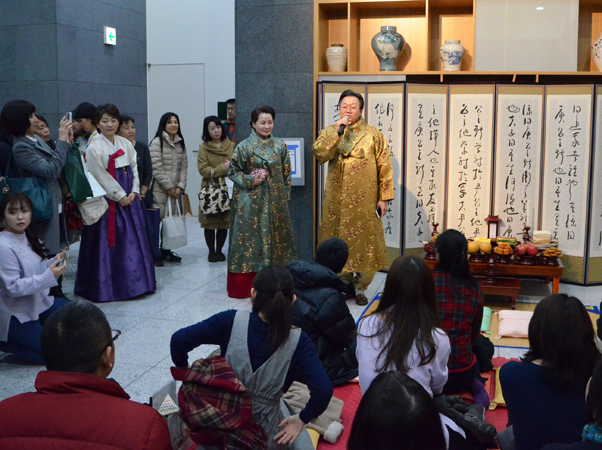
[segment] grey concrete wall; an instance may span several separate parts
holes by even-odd
[[[50,122],[51,134],[56,137],[59,118],[84,100],[94,104],[115,103],[122,113],[134,116],[140,136],[147,136],[146,34],[146,0],[0,0],[0,40],[3,44],[0,48],[0,103],[15,99],[25,99],[33,103],[38,111]],[[117,46],[103,45],[103,28],[106,24],[117,29]]]
[[[250,114],[254,108],[262,104],[271,105],[276,111],[274,135],[278,137],[300,137],[305,139],[305,165],[306,171],[305,186],[292,186],[292,200],[290,206],[296,246],[299,258],[307,260],[313,258],[313,156],[311,150],[313,136],[313,0],[236,0],[236,90],[237,112],[237,142],[243,141],[250,133]]]

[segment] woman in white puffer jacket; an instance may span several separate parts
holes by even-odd
[[[185,143],[180,127],[180,123],[178,115],[172,112],[167,112],[161,117],[157,131],[154,138],[149,145],[153,169],[153,206],[160,209],[162,219],[165,215],[168,197],[172,199],[172,208],[175,201],[181,202],[181,196],[186,188],[188,163],[187,159]],[[170,262],[180,262],[181,258],[171,250],[162,248],[160,257],[155,260],[155,265],[162,266],[164,260]]]

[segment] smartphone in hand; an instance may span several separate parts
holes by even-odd
[[[67,120],[71,123],[73,122],[72,117],[72,112],[67,112],[66,114]]]
[[[375,211],[376,215],[379,219],[382,217],[382,211],[380,207],[377,207]]]
[[[67,250],[66,249],[62,257],[59,262],[59,266],[61,266],[67,264],[69,258],[69,254]]]

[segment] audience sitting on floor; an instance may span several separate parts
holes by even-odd
[[[379,374],[372,382],[362,398],[355,415],[347,448],[349,450],[446,450],[446,442],[437,408],[429,394],[420,384],[410,377],[399,372],[392,371]]]
[[[602,360],[597,363],[586,389],[586,412],[588,422],[583,429],[581,442],[570,444],[548,444],[543,447],[544,450],[598,450],[602,449]]]
[[[424,260],[414,256],[400,256],[394,261],[389,270],[380,302],[373,314],[361,319],[358,326],[357,349],[357,357],[359,365],[359,378],[362,394],[366,392],[378,374],[393,370],[408,375],[419,383],[431,397],[441,393],[448,377],[447,365],[450,352],[450,341],[444,331],[438,327],[439,321],[435,288],[432,272]],[[462,427],[444,414],[440,414],[443,431],[449,449],[479,448],[473,437],[466,434]]]
[[[38,373],[35,385],[37,391],[18,395],[0,402],[0,448],[38,450],[51,448],[72,449],[93,449],[170,450],[172,446],[166,422],[152,407],[131,401],[125,391],[114,381],[107,378],[112,371],[115,363],[115,342],[120,332],[111,330],[103,312],[90,302],[80,300],[71,302],[51,315],[42,327],[41,346],[47,370]]]
[[[288,270],[279,266],[267,266],[259,271],[254,280],[252,290],[252,312],[231,310],[221,312],[203,321],[178,331],[171,337],[171,356],[176,367],[188,367],[188,353],[198,346],[205,344],[219,345],[222,355],[251,394],[253,402],[252,421],[262,426],[268,437],[268,449],[287,448],[282,445],[295,443],[294,449],[313,449],[309,434],[304,431],[304,425],[316,418],[326,410],[333,392],[333,387],[308,336],[292,324],[292,305],[295,300],[293,278]],[[310,391],[310,398],[305,407],[299,414],[295,414],[282,398],[282,393],[287,391],[298,376],[303,377]]]
[[[433,275],[435,283],[439,315],[442,328],[449,337],[451,345],[451,353],[449,357],[448,366],[449,375],[443,390],[444,394],[454,394],[469,390],[473,396],[475,403],[482,404],[486,409],[489,405],[489,397],[480,376],[479,364],[473,350],[473,345],[480,336],[480,332],[483,315],[484,299],[478,282],[472,274],[468,260],[468,248],[466,236],[456,229],[449,229],[437,236],[436,247],[438,258]]]
[[[339,238],[333,237],[321,243],[316,251],[315,262],[295,261],[286,265],[294,278],[297,300],[293,305],[293,324],[299,327],[309,336],[317,350],[321,362],[334,386],[342,384],[358,376],[357,361],[355,354],[356,344],[356,324],[343,297],[346,287],[337,274],[341,272],[347,260],[349,252],[346,242]]]
[[[500,371],[500,381],[512,426],[498,434],[501,449],[510,448],[514,441],[516,450],[539,450],[547,443],[573,443],[581,440],[583,428],[587,421],[585,397],[586,386],[600,357],[594,341],[594,329],[588,313],[579,299],[565,294],[554,294],[540,301],[536,307],[528,329],[530,348],[521,362],[513,361],[504,364]]]

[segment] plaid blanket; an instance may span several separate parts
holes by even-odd
[[[252,410],[252,399],[250,394],[238,378],[226,360],[221,355],[207,359],[200,359],[193,363],[191,369],[171,368],[173,379],[184,382],[179,391],[178,398],[183,420],[191,439],[198,444],[211,444],[225,450],[267,450],[267,435],[259,425],[251,422]]]

